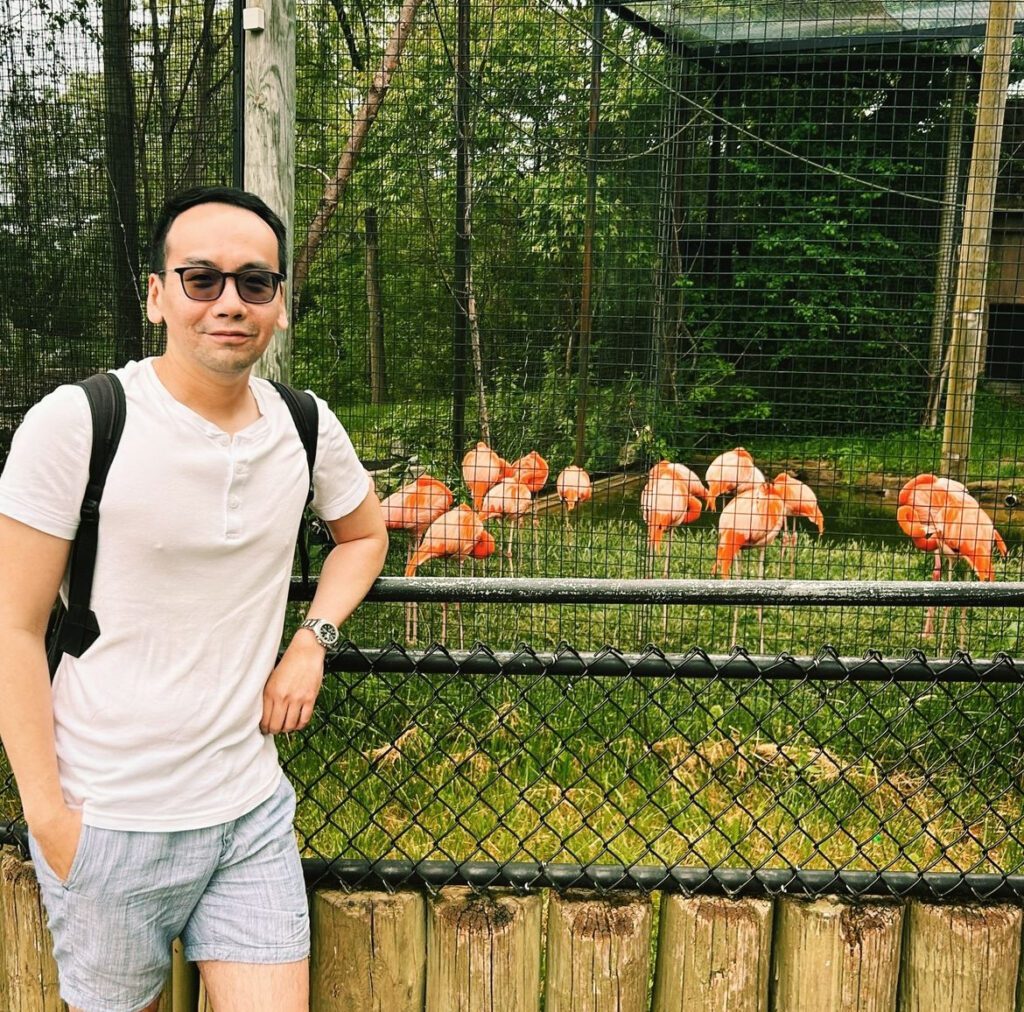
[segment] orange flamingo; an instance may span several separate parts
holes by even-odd
[[[526,486],[533,495],[540,491],[548,480],[549,472],[548,462],[535,450],[534,450],[516,460],[510,465],[512,473],[511,477]]]
[[[512,478],[506,478],[494,485],[484,496],[479,515],[483,522],[490,519],[508,517],[515,526],[519,525],[524,514],[530,510],[533,504],[533,497],[529,488],[523,483]],[[504,554],[508,561],[510,575],[513,575],[512,556],[513,530],[510,525],[507,543],[504,549]]]
[[[566,511],[566,521],[568,522],[567,514],[575,509],[578,504],[591,499],[592,493],[592,485],[588,472],[575,465],[569,465],[560,472],[556,480],[556,487],[558,495]]]
[[[535,449],[511,463],[512,476],[527,487],[533,496],[537,495],[547,482],[549,475],[549,464]],[[533,545],[533,560],[535,571],[537,566],[537,531],[539,527],[539,523],[535,500],[531,509],[534,532]]]
[[[797,517],[804,517],[812,521],[818,529],[819,538],[824,532],[824,517],[818,505],[816,495],[810,487],[798,479],[789,475],[784,471],[774,478],[772,483],[777,492],[781,495],[785,504],[786,519],[792,518],[792,531],[783,534],[783,555],[787,546],[790,548],[791,568],[791,578],[795,576],[797,533]]]
[[[741,492],[750,490],[765,483],[765,475],[755,466],[752,456],[742,446],[721,454],[710,463],[706,471],[705,480],[708,489],[707,508],[711,511],[716,511],[717,497],[730,492]]]
[[[734,565],[739,577],[741,564],[740,553],[743,549],[759,548],[759,578],[764,578],[765,551],[782,530],[785,520],[785,501],[772,483],[763,483],[755,487],[740,492],[723,509],[719,522],[719,538],[715,563],[710,574],[728,578]],[[757,610],[760,635],[760,652],[764,653],[763,607],[759,605]],[[732,642],[736,642],[738,627],[739,608],[735,607],[733,619]]]
[[[674,477],[664,475],[648,482],[641,494],[641,510],[648,529],[648,542],[651,560],[664,537],[666,541],[665,578],[668,574],[671,545],[671,535],[673,528],[694,522],[701,513],[701,501],[692,494],[683,483]]]
[[[649,477],[651,481],[661,477],[669,476],[679,481],[686,487],[688,494],[692,495],[707,503],[709,495],[708,490],[698,476],[689,468],[682,464],[661,460],[649,470]]]
[[[389,530],[404,530],[410,534],[408,543],[407,562],[411,560],[414,550],[414,545],[431,523],[450,508],[454,499],[453,493],[438,479],[425,474],[400,488],[385,498],[381,504],[386,526]],[[406,604],[406,637],[411,642],[415,642],[418,634],[418,610],[414,601]]]
[[[701,501],[689,491],[686,484],[671,474],[663,472],[659,477],[652,478],[642,491],[640,503],[643,517],[648,529],[648,547],[646,571],[653,574],[654,557],[663,538],[666,545],[664,571],[664,579],[669,577],[672,532],[675,527],[691,523],[697,519],[701,512]],[[663,607],[663,636],[668,634],[668,605]]]
[[[474,509],[479,510],[484,496],[491,487],[504,478],[512,475],[512,467],[481,441],[464,455],[461,465],[462,475],[473,499]]]
[[[486,558],[494,552],[496,546],[493,536],[485,529],[479,516],[467,505],[461,504],[435,519],[426,530],[405,571],[407,577],[415,576],[418,568],[431,559],[446,557],[459,558],[460,576],[465,558]],[[447,607],[442,604],[442,642],[447,640]],[[464,646],[464,632],[460,607],[456,606],[459,615],[460,649]]]
[[[993,581],[995,576],[992,560],[993,549],[1006,558],[1007,547],[992,520],[963,484],[954,480],[927,473],[917,476],[906,483],[899,493],[897,517],[900,527],[920,550],[934,553],[933,580],[942,580],[942,559],[948,560],[948,568],[951,578],[957,558],[963,558],[981,581]],[[927,609],[922,636],[934,635],[934,606]],[[937,648],[941,651],[948,620],[948,609],[944,609],[942,627]],[[961,611],[961,648],[966,624],[966,606]]]

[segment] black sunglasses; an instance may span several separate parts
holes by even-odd
[[[188,298],[197,301],[214,301],[222,295],[227,278],[234,278],[239,297],[242,301],[253,304],[267,304],[273,300],[284,277],[281,273],[260,269],[250,269],[237,272],[226,272],[210,267],[176,267],[171,270],[179,275],[184,292]],[[166,270],[157,273],[165,274]]]

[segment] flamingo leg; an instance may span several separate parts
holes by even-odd
[[[922,637],[930,637],[934,635],[934,626],[935,606],[933,605],[926,609],[925,621],[922,633]],[[935,554],[935,565],[931,575],[931,579],[937,581],[942,580],[942,562],[941,549],[936,549]]]
[[[508,564],[509,575],[514,577],[513,551],[513,547],[515,531],[515,518],[510,517],[506,520],[507,528],[507,540],[505,554]]]
[[[764,655],[764,634],[763,605],[759,604],[757,609],[759,629],[759,650],[760,654]],[[764,580],[766,552],[766,547],[760,548],[759,563],[759,579]]]
[[[792,534],[790,544],[790,558],[791,562],[790,573],[790,578],[795,580],[796,561],[797,531],[797,521],[795,517],[792,520]]]
[[[733,609],[733,621],[731,639],[731,645],[737,645],[739,614],[739,606],[735,605]],[[733,564],[733,569],[737,578],[741,578],[741,557],[737,555]]]
[[[461,602],[457,601],[455,605],[458,618],[459,632],[459,646],[460,650],[464,649],[464,627],[463,618],[461,610]],[[459,562],[459,575],[461,580],[463,574],[464,564],[464,560],[460,555]]]
[[[670,572],[670,565],[672,536],[673,530],[670,526],[666,533],[666,550],[664,570],[664,578],[668,580]],[[668,606],[666,603],[663,607],[663,638],[667,638],[668,630]]]
[[[417,624],[418,624],[417,606],[415,602],[406,602],[405,607],[406,638],[408,643],[416,643],[418,632]],[[407,564],[411,561],[415,550],[414,546],[414,542],[416,538],[415,534],[410,534],[407,551]]]
[[[532,548],[532,561],[534,576],[538,571],[538,550],[539,518],[535,501],[531,507],[533,525]]]

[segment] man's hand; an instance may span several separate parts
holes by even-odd
[[[325,650],[317,642],[311,630],[299,630],[266,683],[263,694],[263,711],[259,729],[265,734],[276,734],[304,729],[310,721],[323,678]]]
[[[66,882],[70,874],[80,841],[82,832],[82,813],[63,806],[53,816],[40,823],[31,825],[30,828],[47,864],[53,872],[62,882]]]

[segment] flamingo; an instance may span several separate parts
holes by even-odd
[[[957,481],[927,473],[914,477],[903,486],[898,497],[897,522],[919,550],[934,552],[933,580],[941,580],[943,558],[947,559],[950,576],[958,558],[963,558],[981,581],[993,581],[995,576],[992,560],[993,549],[1006,558],[1007,547],[992,520],[963,484]],[[934,606],[927,609],[922,636],[934,635]],[[948,619],[948,608],[944,613],[938,647],[940,651]],[[966,624],[966,606],[961,611],[961,638]]]
[[[535,449],[511,463],[512,476],[527,487],[533,496],[537,495],[547,482],[549,475],[549,464]],[[535,533],[533,543],[533,560],[535,570],[537,566],[537,538],[536,531],[539,525],[535,501],[531,508],[533,525]]]
[[[461,575],[463,561],[468,557],[482,559],[492,554],[496,546],[493,536],[486,530],[479,516],[468,505],[460,504],[434,520],[426,530],[419,545],[408,562],[405,572],[406,577],[414,577],[419,566],[432,559],[446,557],[458,557]],[[442,604],[442,641],[446,641],[447,625],[447,606]],[[464,644],[464,632],[460,607],[459,609],[460,650]]]
[[[570,531],[569,514],[579,504],[592,498],[592,486],[589,474],[583,469],[575,465],[569,465],[558,474],[556,481],[557,493],[563,507],[563,515],[566,531]]]
[[[389,530],[403,530],[409,532],[407,562],[411,560],[414,549],[414,542],[421,537],[430,524],[450,508],[454,499],[453,493],[439,480],[426,474],[405,485],[386,497],[381,504],[386,526]],[[418,634],[418,610],[415,601],[406,604],[406,637],[411,642],[415,642]]]
[[[765,550],[777,537],[785,522],[785,501],[772,483],[765,482],[753,488],[739,492],[723,509],[719,522],[719,538],[715,563],[711,571],[712,576],[718,574],[727,579],[734,564],[739,576],[740,564],[740,552],[745,549],[760,548],[759,577],[764,578]],[[760,653],[764,653],[763,607],[759,605],[758,612]],[[733,617],[732,641],[737,639],[739,609],[737,605]]]
[[[669,577],[672,529],[678,526],[691,523],[697,519],[701,512],[701,502],[696,496],[690,493],[686,484],[670,474],[663,473],[658,477],[651,479],[642,491],[640,504],[644,520],[648,528],[648,572],[653,572],[654,558],[663,536],[666,544],[664,578]],[[663,636],[668,634],[668,608],[666,604],[663,609]]]
[[[461,465],[462,474],[466,485],[469,489],[472,496],[475,510],[479,510],[484,496],[491,487],[504,478],[512,476],[512,467],[481,441],[464,455]]]
[[[556,480],[556,490],[565,510],[566,521],[568,525],[568,513],[574,510],[578,504],[591,499],[592,493],[592,485],[588,472],[575,465],[569,465],[560,472]]]
[[[649,479],[652,481],[658,478],[666,476],[672,477],[681,482],[686,488],[688,493],[700,499],[707,505],[709,495],[708,490],[698,476],[689,468],[682,464],[671,462],[667,460],[661,460],[649,469]]]
[[[708,489],[707,508],[715,512],[718,496],[734,491],[739,492],[747,491],[766,483],[765,475],[755,466],[752,456],[742,446],[721,454],[710,463],[706,471],[705,480]]]
[[[520,525],[522,517],[533,506],[533,497],[527,485],[513,478],[506,478],[494,485],[484,496],[479,515],[482,522],[494,518],[509,517],[516,526]],[[514,575],[512,565],[512,550],[513,532],[510,527],[507,545],[504,554],[508,560],[510,575]]]
[[[790,546],[791,568],[791,578],[795,576],[797,532],[796,517],[806,517],[816,525],[820,537],[824,530],[824,517],[818,505],[816,495],[810,487],[798,479],[789,475],[783,471],[773,479],[772,484],[784,500],[786,511],[786,518],[793,518],[792,532],[783,535],[783,546]]]
[[[546,483],[549,475],[549,466],[547,461],[534,449],[511,464],[512,477],[527,487],[532,494],[538,493]]]

